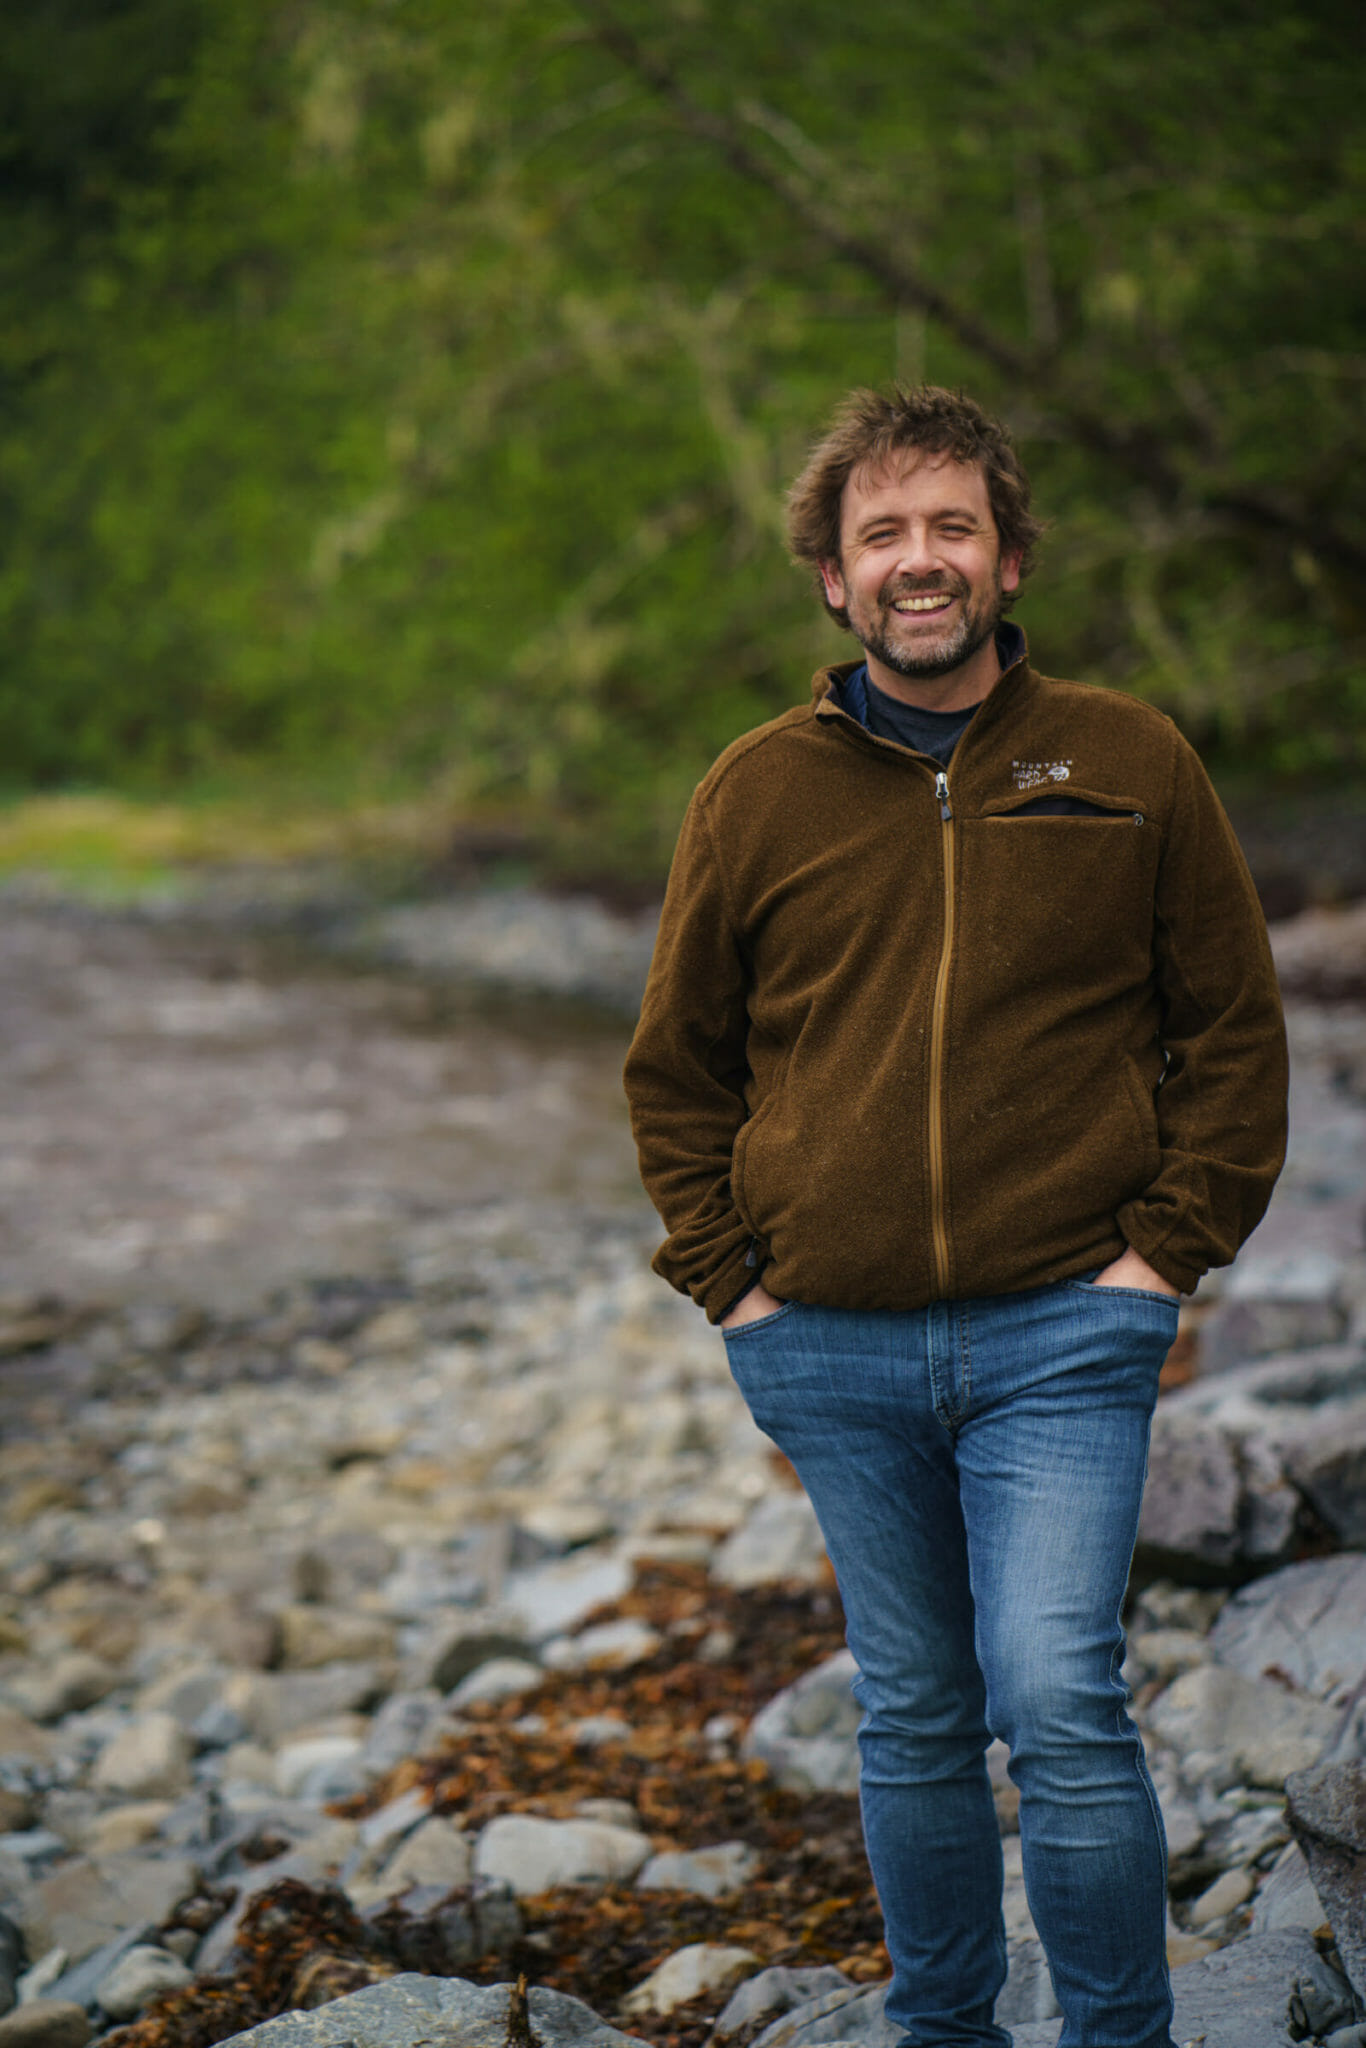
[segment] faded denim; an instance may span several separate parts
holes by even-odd
[[[731,1370],[757,1422],[794,1464],[816,1509],[841,1591],[859,1678],[862,1821],[895,1971],[886,2009],[906,2048],[1009,2048],[1010,2037],[991,2017],[1006,1971],[1001,1852],[984,1751],[993,1735],[1010,1745],[1028,1897],[1065,2017],[1059,2048],[1171,2048],[1171,1999],[1165,1960],[1166,1858],[1161,1816],[1119,1674],[1124,1645],[1120,1615],[1137,1527],[1159,1368],[1176,1331],[1177,1301],[1145,1290],[1099,1288],[1081,1279],[1012,1295],[934,1304],[917,1312],[835,1310],[794,1303],[725,1334]]]

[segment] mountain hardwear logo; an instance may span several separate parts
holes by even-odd
[[[1065,760],[1035,762],[1018,760],[1012,762],[1014,786],[1020,790],[1036,788],[1049,782],[1060,783],[1069,780],[1072,761],[1070,757]]]

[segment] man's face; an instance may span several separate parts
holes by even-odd
[[[937,679],[964,665],[990,638],[1000,618],[1003,595],[1019,587],[1019,554],[1003,555],[980,466],[910,450],[885,469],[855,472],[846,483],[842,502],[840,559],[820,564],[829,603],[847,610],[851,628],[873,661],[904,678]]]

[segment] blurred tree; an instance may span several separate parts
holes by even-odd
[[[549,814],[570,861],[660,860],[691,782],[726,737],[797,698],[813,665],[846,650],[782,557],[781,492],[830,404],[850,382],[922,377],[969,386],[1015,425],[1056,533],[1023,615],[1045,666],[1137,690],[1170,708],[1207,748],[1278,772],[1361,766],[1366,715],[1366,544],[1360,65],[1342,8],[1320,0],[1276,16],[1251,3],[1154,11],[1135,0],[1041,0],[1025,19],[1003,0],[951,0],[927,14],[872,0],[847,19],[809,1],[508,0],[491,15],[423,0],[145,0],[118,10],[70,1],[0,35],[20,81],[54,60],[66,82],[2,97],[4,287],[17,315],[3,359],[0,737],[16,777],[158,778],[261,758],[444,778],[453,802],[506,799]]]

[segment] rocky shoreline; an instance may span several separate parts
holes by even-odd
[[[653,1223],[640,1208],[567,1199],[541,1187],[405,1223],[370,1270],[297,1276],[265,1300],[230,1308],[131,1286],[118,1299],[15,1293],[0,1316],[0,2048],[211,2048],[523,2041],[810,2047],[848,2039],[891,2048],[879,2001],[887,1966],[856,1828],[854,1718],[837,1602],[810,1510],[737,1401],[718,1340],[646,1271]],[[1277,934],[1294,1001],[1295,1142],[1277,1203],[1235,1268],[1187,1309],[1159,1415],[1130,1624],[1129,1676],[1168,1827],[1178,2039],[1239,2048],[1304,2039],[1357,2048],[1366,2035],[1366,1022],[1348,975],[1360,914],[1315,912]],[[1022,1888],[1012,1787],[995,1756],[1012,1969],[1001,2011],[1020,2048],[1053,2048],[1059,2022]]]

